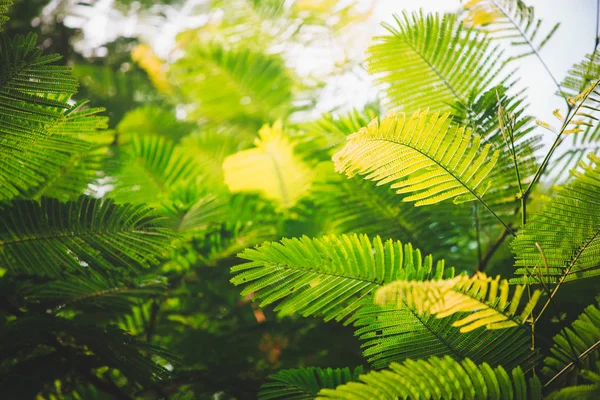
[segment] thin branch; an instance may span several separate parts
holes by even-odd
[[[600,339],[591,346],[566,365],[557,373],[550,379],[545,383],[544,387],[548,386],[559,377],[570,369],[574,365],[578,363],[583,358],[600,347]],[[564,335],[567,336],[569,335]]]
[[[593,236],[582,245],[580,247],[577,253],[569,263],[569,264],[556,286],[551,293],[547,301],[540,312],[540,317],[544,311],[553,299],[561,285],[564,283],[571,270],[575,265],[578,260],[581,256],[584,251],[596,238],[600,236],[600,230],[598,230]]]
[[[589,89],[589,91],[586,95],[579,99],[579,103],[574,107],[570,107],[559,132],[549,151],[546,155],[542,163],[536,172],[535,176],[526,189],[524,196],[528,196],[532,189],[546,169],[553,154],[556,149],[562,142],[562,136],[570,123],[577,114],[584,104],[589,96],[593,93],[595,88],[600,84],[600,80],[597,80]]]
[[[516,232],[512,230],[504,229],[502,232],[494,242],[487,250],[482,260],[479,265],[476,271],[483,272],[489,262],[495,253],[499,248],[502,244],[506,238],[514,232]]]

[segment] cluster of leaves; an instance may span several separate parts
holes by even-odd
[[[217,0],[203,3],[204,25],[181,33],[171,54],[162,60],[149,45],[122,38],[108,45],[106,58],[72,57],[73,70],[56,64],[60,57],[40,54],[36,36],[3,36],[0,49],[0,156],[0,391],[9,398],[90,399],[124,398],[262,398],[266,399],[355,398],[595,398],[599,389],[600,311],[588,296],[568,297],[569,289],[597,294],[600,259],[600,160],[597,153],[598,72],[596,52],[574,67],[558,90],[567,107],[558,129],[526,115],[526,95],[510,67],[521,57],[538,54],[556,28],[541,37],[542,24],[521,0],[469,0],[459,15],[402,14],[368,50],[366,66],[382,89],[381,102],[346,114],[332,112],[314,120],[303,112],[326,82],[320,78],[299,79],[283,47],[318,45],[324,37],[343,40],[366,15],[352,2]],[[554,129],[557,139],[543,159],[538,159],[541,128]],[[578,146],[555,156],[564,136],[571,134]],[[540,182],[549,175],[562,185],[546,192]],[[102,114],[79,97],[105,106],[110,122]],[[180,1],[165,1],[146,10],[181,6]],[[566,180],[561,168],[578,164]],[[10,10],[10,1],[0,1],[0,12]],[[118,2],[126,10],[131,1]]]
[[[276,302],[279,315],[314,316],[351,325],[362,342],[363,355],[375,371],[352,378],[347,372],[335,390],[330,387],[331,370],[317,371],[324,384],[316,394],[312,368],[280,372],[261,388],[261,398],[283,399],[301,386],[307,398],[453,399],[458,398],[593,398],[599,394],[597,357],[600,351],[596,305],[591,305],[569,326],[577,313],[561,306],[559,292],[565,282],[586,280],[597,294],[597,277],[600,266],[600,159],[595,155],[599,81],[594,54],[573,68],[558,94],[569,93],[566,116],[555,110],[560,129],[538,121],[538,126],[554,131],[556,139],[542,160],[535,159],[540,139],[532,134],[531,118],[525,115],[524,93],[506,67],[523,56],[534,55],[542,61],[538,50],[548,41],[556,26],[538,43],[541,22],[534,17],[533,9],[520,1],[475,1],[465,3],[462,22],[454,15],[403,14],[368,51],[367,67],[384,89],[384,106],[400,110],[353,126],[356,116],[332,127],[331,132],[349,127],[344,147],[332,147],[334,167],[353,181],[359,177],[403,195],[378,215],[436,221],[407,234],[398,229],[394,239],[418,241],[437,256],[446,239],[457,246],[473,244],[478,250],[477,261],[469,263],[469,252],[446,256],[460,267],[458,273],[401,241],[353,234],[289,239],[264,244],[240,254],[246,262],[232,268],[234,285],[243,285],[242,296],[253,295],[263,307]],[[353,217],[341,212],[339,226],[376,234],[378,225],[354,223],[384,198],[361,184],[362,200]],[[504,271],[515,265],[514,276],[492,278],[483,272],[508,236],[514,256],[501,259]],[[551,192],[540,195],[540,178],[547,173],[562,174],[558,163],[580,161],[567,180]],[[583,150],[568,150],[556,162],[552,158],[564,135],[578,136]],[[426,210],[421,213],[403,211],[398,202],[408,202]],[[538,344],[549,342],[548,332],[557,331],[552,347]],[[444,230],[442,237],[430,233],[431,224]],[[438,239],[437,250],[428,248],[428,239]],[[505,54],[507,37],[516,48]],[[586,297],[578,307],[594,300]],[[389,232],[383,222],[380,233]],[[543,332],[535,328],[551,326]],[[588,153],[586,163],[580,154]]]
[[[237,40],[228,22],[217,28],[211,24],[182,34],[174,51],[184,50],[184,56],[167,62],[157,57],[150,46],[123,37],[107,45],[107,57],[86,58],[69,48],[70,58],[44,54],[36,34],[20,35],[14,19],[31,18],[48,2],[42,1],[25,16],[22,3],[0,2],[0,12],[11,12],[1,44],[0,109],[0,199],[1,203],[0,250],[0,388],[5,398],[212,398],[215,393],[237,398],[253,398],[267,375],[281,368],[322,365],[337,359],[340,365],[360,363],[360,353],[345,350],[356,343],[349,328],[335,328],[340,339],[338,346],[313,345],[332,330],[320,323],[296,319],[278,325],[275,314],[259,309],[250,296],[240,302],[236,289],[229,284],[229,269],[239,251],[265,241],[321,228],[305,197],[315,178],[315,162],[305,158],[311,150],[299,151],[303,140],[291,135],[302,131],[286,127],[298,95],[316,97],[319,86],[302,86],[280,53],[271,51],[280,39],[274,36],[267,41]],[[338,8],[335,1],[327,7],[313,9],[302,2],[278,11],[277,3],[245,1],[214,2],[206,12],[211,18],[223,9],[236,10],[240,21],[290,28],[290,23],[317,29],[314,35],[303,28],[287,39],[302,45],[318,36],[340,31],[342,26],[321,25],[326,16],[338,16],[340,25],[355,17],[354,8]],[[202,41],[189,47],[185,42],[196,34]],[[106,108],[90,107],[84,97]],[[68,4],[56,9],[68,14]],[[41,31],[53,39],[56,31]],[[132,5],[124,1],[118,5],[124,9]],[[261,170],[247,172],[244,165]]]

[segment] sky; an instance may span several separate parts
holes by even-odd
[[[86,51],[95,51],[97,55],[102,55],[102,44],[118,35],[139,35],[144,40],[151,43],[160,55],[166,55],[173,44],[177,32],[204,23],[202,16],[191,16],[194,7],[202,4],[204,0],[189,0],[184,8],[167,12],[167,23],[156,21],[156,27],[151,20],[143,24],[136,24],[138,16],[133,12],[125,16],[113,10],[113,0],[87,0],[94,6],[82,8],[81,16],[64,20],[66,24],[81,27],[86,35]],[[562,24],[552,39],[541,51],[541,55],[553,75],[560,82],[569,68],[593,50],[596,31],[597,0],[526,0],[527,4],[535,7],[537,16],[541,18],[548,29],[558,22]],[[381,22],[393,22],[392,15],[406,10],[415,11],[421,8],[427,12],[455,12],[460,6],[460,0],[375,0],[375,7],[368,24],[364,26],[364,32],[358,32],[353,38],[350,48],[359,58],[370,43],[370,38],[383,32]],[[556,87],[537,59],[531,56],[519,61],[519,72],[522,85],[528,87],[529,113],[539,119],[555,125],[559,122],[551,115],[554,109],[564,109],[564,102],[555,95]],[[352,73],[330,82],[315,110],[316,115],[337,106],[344,108],[361,107],[367,100],[376,96],[377,90],[370,79],[364,72],[355,69]],[[289,49],[290,55],[299,71],[305,74],[316,71],[334,63],[341,50],[329,48],[302,49]],[[547,132],[546,142],[552,142],[551,132]],[[364,4],[369,0],[361,0]],[[61,0],[52,2],[58,4]]]

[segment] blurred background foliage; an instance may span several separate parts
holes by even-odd
[[[238,290],[229,283],[229,267],[237,263],[235,255],[247,247],[280,237],[318,234],[324,230],[324,217],[308,194],[316,175],[316,167],[345,138],[345,129],[331,139],[325,128],[311,121],[310,111],[330,78],[358,65],[358,60],[347,60],[326,71],[299,79],[295,57],[311,46],[346,46],[352,28],[368,17],[369,9],[347,2],[223,0],[193,2],[180,0],[146,1],[117,0],[102,10],[115,19],[108,26],[120,30],[129,23],[130,33],[96,43],[76,26],[84,26],[100,2],[68,0],[17,0],[10,11],[11,22],[4,27],[8,36],[36,31],[43,52],[64,55],[60,63],[71,66],[81,85],[75,99],[89,99],[91,105],[104,107],[109,118],[108,140],[100,143],[94,163],[82,164],[94,180],[87,190],[90,195],[158,208],[166,226],[178,233],[160,264],[136,277],[97,276],[95,280],[76,280],[66,294],[54,289],[36,297],[22,294],[40,291],[39,283],[23,277],[3,280],[3,302],[25,309],[59,304],[61,317],[91,320],[100,327],[116,325],[137,339],[177,355],[176,360],[152,351],[153,359],[172,373],[171,378],[140,386],[131,375],[114,368],[94,369],[94,376],[78,374],[76,362],[68,359],[59,369],[57,357],[29,365],[27,379],[16,373],[28,364],[23,360],[1,366],[11,379],[0,380],[1,391],[10,398],[86,399],[129,398],[225,398],[252,399],[267,376],[281,369],[308,366],[335,367],[363,364],[359,343],[350,328],[297,317],[279,319],[273,311],[263,310],[250,298],[240,298]],[[174,41],[158,50],[145,40],[147,31],[160,32],[178,12],[195,17],[195,27],[179,31]],[[77,191],[51,192],[46,193],[66,201],[78,197]],[[285,177],[276,175],[281,167],[296,172]],[[239,162],[250,167],[246,176],[235,162]],[[2,311],[7,321],[14,317]]]
[[[460,206],[440,204],[424,209],[401,202],[388,190],[356,177],[349,180],[334,173],[331,155],[347,137],[381,113],[378,99],[371,99],[363,109],[350,111],[333,105],[328,113],[316,116],[313,110],[336,77],[351,73],[361,76],[365,39],[362,29],[370,14],[371,6],[350,1],[278,0],[119,0],[107,3],[106,15],[118,35],[103,34],[106,42],[96,42],[81,30],[98,5],[86,0],[16,0],[4,32],[9,36],[35,31],[45,52],[63,54],[62,64],[71,66],[81,85],[77,99],[89,99],[92,105],[105,107],[110,131],[81,164],[95,181],[84,190],[95,196],[112,198],[117,203],[147,204],[159,210],[167,226],[177,233],[160,263],[141,276],[113,283],[124,296],[111,296],[109,279],[100,277],[96,289],[61,306],[60,314],[69,318],[90,318],[103,327],[114,323],[140,341],[179,356],[172,360],[154,353],[154,359],[172,373],[171,378],[140,387],[116,368],[96,368],[94,376],[81,377],[72,365],[47,373],[56,360],[36,364],[27,382],[0,382],[3,386],[21,384],[20,398],[59,399],[158,398],[189,399],[252,399],[267,376],[281,369],[311,366],[336,367],[364,365],[360,345],[351,328],[296,316],[280,318],[272,310],[263,310],[251,297],[240,298],[238,290],[229,283],[231,266],[237,264],[236,253],[268,240],[333,233],[365,233],[410,242],[425,253],[443,257],[460,271],[474,271],[481,262],[481,248],[489,248],[503,231],[501,226],[484,223],[481,210],[469,203]],[[47,304],[23,295],[23,284],[4,279],[2,302],[42,308]],[[512,266],[510,250],[505,243],[486,267],[489,274],[502,273],[502,266]],[[307,70],[303,58],[332,53],[328,68]],[[173,31],[179,22],[174,39],[148,43],[147,37]],[[55,190],[54,196],[66,200],[77,198],[79,192]],[[515,220],[513,199],[504,206],[504,217]],[[503,145],[497,133],[488,137],[490,144]],[[583,306],[572,298],[572,318]],[[490,104],[481,104],[482,120]],[[467,112],[457,108],[455,114],[459,119]],[[190,21],[176,19],[185,14]]]

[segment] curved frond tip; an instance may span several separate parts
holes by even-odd
[[[414,201],[416,206],[432,204],[453,198],[456,203],[478,199],[483,202],[481,198],[491,183],[486,179],[498,160],[499,150],[490,154],[490,145],[480,146],[480,136],[473,136],[468,128],[451,126],[449,114],[430,113],[426,111],[413,113],[410,117],[403,113],[390,113],[379,122],[376,118],[368,126],[349,136],[346,146],[335,154],[334,160],[337,172],[345,172],[349,178],[357,174],[364,175],[367,180],[377,181],[379,185],[392,183],[391,188],[400,194],[412,194],[403,201]]]

